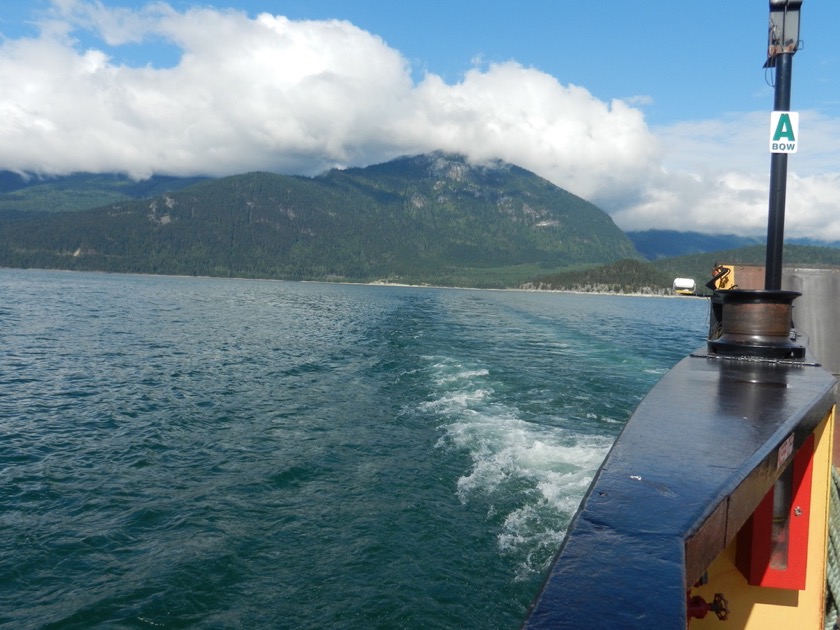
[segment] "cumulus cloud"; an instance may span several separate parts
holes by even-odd
[[[117,16],[100,5],[63,0],[59,7],[68,27],[64,33],[51,22],[50,32],[37,39],[6,41],[0,50],[0,81],[11,88],[0,99],[0,162],[5,168],[48,173],[119,170],[140,178],[156,173],[221,175],[257,169],[290,172],[316,172],[329,166],[351,164],[370,150],[369,137],[381,143],[382,127],[398,103],[410,95],[412,87],[404,59],[380,39],[345,22],[292,22],[279,16],[262,15],[253,20],[241,13],[196,8],[180,15],[164,4],[152,5],[139,15],[122,10]],[[68,34],[73,23],[96,29],[105,41],[123,43],[129,39],[156,36],[177,44],[183,53],[175,68],[135,67],[113,63],[101,49],[80,50]]]
[[[344,21],[292,21],[280,15],[249,16],[242,12],[201,7],[180,12],[163,2],[153,2],[138,10],[110,7],[97,0],[53,0],[36,37],[0,41],[0,168],[42,174],[121,171],[139,179],[155,174],[222,175],[258,170],[312,175],[332,167],[362,166],[399,156],[441,149],[461,153],[478,162],[497,158],[516,163],[605,208],[624,229],[668,228],[757,233],[766,222],[768,156],[766,151],[767,115],[742,114],[715,121],[695,121],[658,129],[649,128],[640,109],[652,97],[636,96],[603,102],[580,86],[562,84],[551,75],[516,63],[477,64],[454,85],[431,73],[415,82],[408,61],[379,37]],[[837,157],[838,123],[802,112],[802,127],[811,115],[823,132],[791,181],[789,211],[796,217],[794,233],[840,238],[840,225],[826,226],[825,216],[840,198],[837,170],[820,166]],[[121,63],[114,50],[150,41],[163,42],[180,53],[176,62],[167,66]]]
[[[727,115],[715,120],[686,121],[652,130],[665,147],[661,170],[647,180],[643,199],[616,208],[612,216],[624,229],[646,229],[657,226],[664,229],[693,230],[710,233],[724,232],[760,236],[765,235],[769,202],[770,154],[768,149],[770,129],[770,112],[766,111]],[[814,111],[800,112],[800,152],[789,156],[786,202],[786,236],[840,241],[840,221],[835,215],[840,202],[840,150],[837,142],[840,137],[840,121],[827,118]]]

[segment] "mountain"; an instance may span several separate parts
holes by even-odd
[[[140,200],[124,198],[95,209],[59,213],[6,215],[0,235],[0,265],[10,266],[173,274],[365,281],[421,282],[478,286],[514,286],[526,279],[564,268],[640,258],[629,239],[617,228],[608,215],[592,204],[519,167],[498,161],[474,166],[461,156],[436,153],[398,159],[366,168],[334,170],[314,178],[253,173],[205,181]]]
[[[133,199],[138,199],[181,189],[206,179],[201,177],[184,178],[165,176],[154,176],[146,180],[136,181],[119,174],[79,174],[46,177],[26,176],[8,171],[0,171],[0,218],[28,212],[54,212],[77,211]]]
[[[712,235],[695,232],[681,232],[669,230],[649,230],[645,231],[627,231],[627,235],[641,255],[648,260],[653,260],[691,254],[735,249],[763,243],[763,239],[752,237],[744,237],[730,234],[720,235]]]
[[[730,234],[706,234],[695,232],[681,232],[669,230],[648,230],[646,231],[630,231],[626,233],[638,251],[645,259],[650,260],[738,249],[758,245],[763,246],[766,241],[764,237],[747,237]],[[827,242],[806,238],[788,238],[785,243],[821,247],[840,248],[840,242]]]

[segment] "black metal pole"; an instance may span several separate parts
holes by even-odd
[[[784,153],[773,153],[771,157],[770,192],[765,271],[765,290],[781,290],[786,190],[788,154]],[[776,77],[774,104],[774,111],[790,111],[790,103],[792,64],[793,53],[781,53],[775,57]]]

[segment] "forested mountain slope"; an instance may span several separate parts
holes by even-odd
[[[0,265],[10,266],[173,274],[365,281],[379,280],[487,286],[511,285],[546,271],[639,257],[631,242],[602,210],[524,169],[500,162],[477,166],[456,155],[438,153],[404,158],[361,169],[335,170],[314,178],[255,173],[203,181],[183,189],[140,200],[127,199],[91,210],[44,215],[5,217],[0,234]]]

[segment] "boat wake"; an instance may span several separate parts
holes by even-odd
[[[514,559],[517,579],[526,579],[546,569],[564,536],[567,525],[613,441],[613,436],[576,432],[555,422],[544,424],[528,419],[515,403],[504,395],[504,384],[495,382],[490,369],[449,358],[428,357],[433,386],[433,399],[423,404],[423,410],[439,418],[441,436],[436,447],[456,450],[469,454],[471,466],[457,481],[456,492],[462,503],[483,505],[495,533],[499,552]]]

